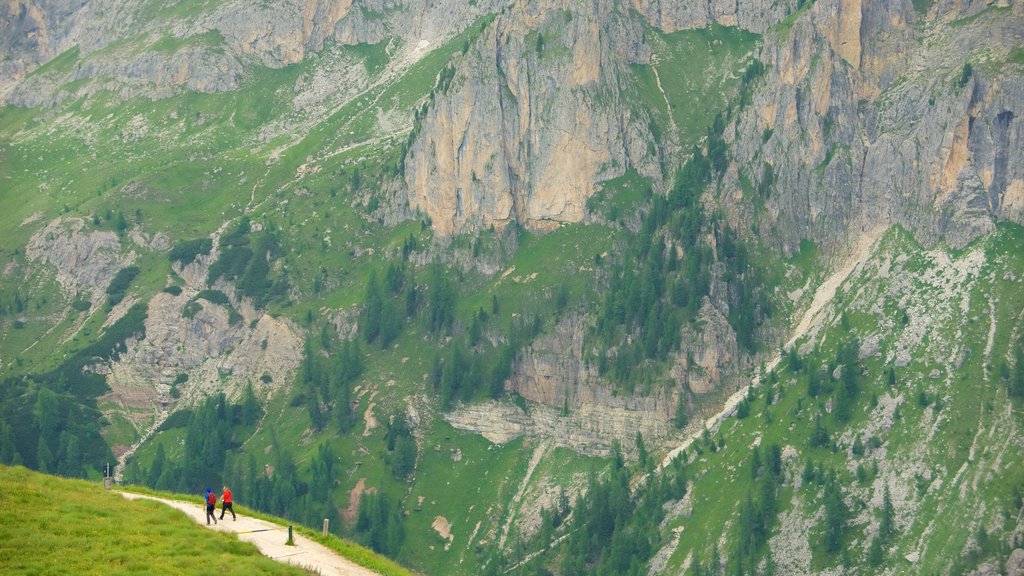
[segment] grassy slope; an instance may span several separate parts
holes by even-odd
[[[706,29],[684,30],[668,34],[653,28],[647,29],[646,35],[656,55],[651,65],[633,65],[642,105],[653,112],[659,126],[665,131],[674,125],[678,131],[678,142],[685,153],[704,136],[717,113],[725,110],[740,83],[739,79],[750,60],[749,56],[760,36],[740,29],[723,27],[716,24]]]
[[[776,525],[770,544],[777,566],[788,550],[810,544],[810,571],[833,570],[841,560],[827,555],[819,544],[821,536],[815,517],[820,519],[821,489],[816,485],[797,487],[806,459],[838,471],[847,504],[853,512],[843,544],[853,573],[949,573],[972,565],[958,567],[954,562],[975,547],[979,528],[984,527],[992,541],[979,556],[1005,557],[1007,538],[1015,531],[1013,495],[1024,482],[1024,456],[1020,449],[1024,422],[1007,398],[1005,384],[994,371],[1006,356],[1010,337],[1019,337],[1024,296],[1017,283],[1024,272],[1024,229],[1004,225],[997,233],[950,257],[961,264],[977,249],[987,258],[979,273],[965,277],[959,286],[967,301],[951,301],[948,317],[929,307],[943,289],[944,275],[929,278],[944,258],[942,251],[924,251],[903,232],[890,233],[881,260],[900,263],[905,271],[881,282],[871,274],[849,280],[837,297],[833,319],[813,356],[826,364],[833,358],[837,343],[853,334],[864,340],[873,335],[881,335],[880,355],[862,360],[865,377],[849,424],[836,424],[826,409],[828,397],[808,398],[802,376],[794,376],[783,367],[779,373],[781,399],[766,407],[762,389],[756,390],[749,418],[727,420],[712,438],[726,446],[713,454],[706,445],[690,466],[693,512],[668,522],[664,532],[667,542],[673,528],[684,527],[669,563],[668,574],[685,564],[694,551],[706,561],[721,534],[733,534],[738,507],[753,486],[748,467],[752,444],[792,446],[798,454],[785,462],[786,480],[779,493],[780,513],[800,533],[795,541]],[[886,374],[898,344],[913,340],[903,332],[914,329],[914,318],[907,327],[887,325],[887,319],[898,318],[897,304],[914,313],[938,313],[923,342],[910,348],[911,365],[899,370],[896,388],[889,389]],[[891,489],[896,510],[898,535],[879,569],[867,567],[867,549],[877,522],[883,487]],[[830,431],[838,449],[809,448],[810,427],[819,414]],[[887,405],[898,404],[900,415],[889,430],[877,425]],[[858,435],[864,443],[875,436],[882,444],[856,457],[849,450]],[[854,472],[861,463],[869,470],[876,464],[879,472],[859,483]],[[945,360],[962,352],[966,358],[958,368]],[[839,323],[839,311],[847,312],[848,330]],[[903,557],[920,553],[920,564],[912,564]],[[931,401],[927,407],[917,401],[922,390]],[[879,408],[870,407],[871,396],[879,397]],[[931,378],[932,369],[940,369],[940,378]],[[992,328],[991,353],[985,354]],[[720,551],[727,558],[731,543]]]
[[[35,574],[141,574],[162,575],[195,574],[211,571],[226,574],[272,574],[291,575],[306,574],[303,570],[281,564],[260,554],[256,547],[227,534],[204,529],[176,510],[152,501],[127,501],[116,493],[105,491],[99,483],[62,479],[37,473],[18,467],[12,468],[0,466],[0,565],[6,573]]]

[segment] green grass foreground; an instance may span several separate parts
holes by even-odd
[[[0,467],[0,569],[7,574],[97,574],[170,575],[210,573],[247,575],[252,574],[305,575],[306,571],[279,563],[262,555],[254,545],[239,541],[234,535],[203,529],[177,510],[153,501],[129,501],[116,492],[105,491],[100,483],[49,476],[18,467]]]
[[[277,562],[262,555],[254,545],[241,541],[233,534],[204,529],[175,509],[151,500],[127,500],[118,493],[104,490],[100,483],[54,477],[19,467],[0,466],[0,572],[7,574],[94,574],[171,575],[215,573],[219,574],[306,575],[304,570]],[[407,570],[370,551],[333,537],[324,538],[299,528],[299,533],[316,540],[357,563],[387,575],[409,575]],[[238,507],[239,512],[286,524],[282,521]],[[161,494],[170,498],[188,500],[184,496]]]

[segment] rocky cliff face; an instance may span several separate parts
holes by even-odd
[[[200,256],[192,263],[175,271],[183,281],[181,294],[159,293],[148,302],[145,339],[129,343],[127,351],[111,364],[107,381],[113,391],[107,396],[126,408],[131,419],[137,423],[180,402],[186,405],[194,404],[215,393],[224,392],[230,400],[239,398],[247,386],[251,385],[258,397],[267,398],[291,379],[302,357],[302,337],[298,329],[287,320],[275,318],[256,308],[246,299],[237,297],[234,287],[220,281],[213,287],[229,296],[229,304],[240,318],[235,318],[227,307],[196,297],[200,291],[206,289],[209,266],[218,258],[219,232],[214,239],[212,253]],[[182,398],[176,402],[169,396],[170,388],[181,373],[188,376],[187,382],[176,384]],[[190,303],[200,306],[193,314],[184,312]]]
[[[302,340],[297,328],[286,320],[272,317],[234,296],[234,288],[222,283],[214,287],[228,295],[240,319],[234,319],[226,307],[195,297],[205,288],[208,268],[218,255],[214,252],[175,272],[183,281],[181,294],[159,293],[148,301],[145,339],[127,341],[127,350],[111,363],[91,368],[106,375],[111,391],[104,399],[115,401],[116,407],[107,409],[122,414],[141,428],[147,426],[156,415],[179,402],[191,405],[216,392],[225,392],[229,398],[238,398],[249,383],[260,397],[267,397],[290,379],[302,356]],[[168,249],[166,239],[147,236],[137,229],[130,234],[131,241],[124,242],[112,231],[90,230],[86,222],[78,218],[58,218],[36,231],[25,250],[28,258],[53,269],[58,282],[70,299],[85,297],[96,307],[104,303],[106,289],[118,271],[136,260],[135,248]],[[121,316],[138,299],[129,294],[123,302],[110,311],[107,326]],[[173,400],[169,393],[171,386],[181,373],[189,376],[186,382],[178,384],[181,400]],[[191,301],[200,307],[194,314],[185,314],[185,308]]]
[[[725,392],[732,392],[744,382],[743,370],[749,368],[750,359],[739,352],[735,332],[716,307],[706,299],[697,323],[701,329],[685,329],[683,351],[675,356],[668,374],[669,381],[652,390],[641,390],[625,393],[606,381],[584,361],[587,326],[585,316],[571,315],[557,325],[551,333],[540,337],[522,353],[505,388],[530,402],[528,411],[509,403],[493,403],[463,407],[444,417],[455,427],[476,432],[499,444],[521,436],[549,438],[559,445],[590,455],[608,455],[613,439],[620,439],[626,452],[632,452],[636,433],[640,432],[648,442],[656,442],[673,435],[672,421],[680,402],[692,413],[696,404],[710,406]]]
[[[558,222],[581,221],[586,214],[586,200],[594,193],[596,182],[621,175],[628,167],[660,180],[657,154],[648,153],[647,145],[652,139],[648,114],[629,105],[628,65],[649,59],[639,22],[620,12],[616,5],[599,3],[584,9],[572,2],[552,1],[516,5],[504,12],[463,57],[455,60],[448,79],[442,79],[416,133],[407,157],[405,178],[412,206],[430,216],[434,229],[444,235],[516,221],[543,230]]]
[[[774,233],[786,251],[793,251],[801,238],[811,238],[830,246],[843,246],[866,231],[899,223],[928,244],[942,240],[959,247],[991,230],[996,220],[1022,221],[1022,129],[1019,121],[1024,94],[1024,68],[1018,60],[1024,26],[1024,9],[1020,6],[938,3],[926,14],[918,13],[909,1],[888,5],[832,1],[815,3],[788,28],[781,27],[765,35],[761,57],[770,67],[751,104],[728,129],[736,162],[727,190],[736,190],[740,172],[757,182],[771,177],[766,207]],[[744,210],[731,201],[724,207],[738,216]],[[748,212],[739,217],[749,222],[760,217]]]
[[[376,43],[395,38],[410,52],[442,44],[478,17],[499,9],[503,2],[494,0],[456,7],[424,0],[328,0],[257,3],[238,1],[217,2],[203,12],[180,11],[137,0],[101,0],[97,2],[28,0],[0,4],[0,52],[1,62],[0,99],[19,106],[53,105],[72,95],[59,92],[62,85],[87,78],[93,82],[77,89],[89,93],[108,89],[125,99],[137,96],[161,98],[188,91],[221,92],[237,89],[253,64],[277,68],[300,62],[329,42],[344,44]],[[34,74],[39,65],[77,47],[78,52],[66,65]]]
[[[703,0],[695,2],[675,2],[667,0],[631,0],[631,6],[645,17],[651,25],[666,32],[673,32],[686,29],[703,28],[713,24],[743,28],[759,33],[763,33],[794,10],[796,2],[769,2],[762,0],[739,1],[735,0]]]
[[[650,23],[667,31],[716,23],[741,26],[764,34],[759,56],[769,71],[753,88],[752,103],[738,112],[726,131],[732,161],[715,200],[735,226],[748,231],[759,227],[791,254],[806,237],[842,254],[852,242],[898,223],[926,243],[945,242],[957,248],[992,230],[997,220],[1024,221],[1021,107],[1024,100],[1024,67],[1019,53],[1024,26],[1022,6],[938,3],[922,14],[908,1],[885,6],[844,0],[818,1],[783,21],[795,6],[715,3],[682,6],[638,1],[632,4]],[[650,57],[636,23],[612,10],[559,12],[557,2],[512,10],[454,66],[450,82],[443,81],[422,119],[409,153],[406,176],[412,205],[430,216],[436,230],[447,235],[515,221],[542,229],[547,222],[579,220],[595,184],[631,166],[661,182],[650,166],[658,157],[637,151],[630,143],[652,136],[643,132],[648,118],[630,114],[628,92],[615,84],[628,62],[645,62]],[[538,434],[541,429],[584,452],[605,449],[594,437],[631,437],[635,430],[618,427],[615,410],[633,411],[628,427],[655,420],[666,421],[677,403],[733,388],[752,360],[738,350],[722,297],[713,295],[701,310],[701,329],[687,333],[664,397],[617,397],[582,362],[583,323],[568,321],[527,349],[508,388],[561,417],[558,421],[509,407],[452,416],[457,426],[486,428],[492,434]],[[760,186],[764,196],[737,202],[746,179]],[[600,40],[603,30],[620,38],[617,43]],[[544,33],[561,26],[563,35]]]
[[[26,247],[26,255],[29,260],[52,266],[56,273],[56,278],[67,296],[71,298],[82,296],[96,304],[100,303],[109,284],[120,269],[132,263],[137,255],[131,251],[123,251],[121,242],[117,235],[110,231],[88,230],[85,221],[79,218],[58,218],[35,232]]]

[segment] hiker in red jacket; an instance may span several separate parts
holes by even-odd
[[[214,524],[218,523],[215,514],[215,507],[217,498],[210,488],[207,488],[205,497],[206,511],[206,518],[208,526],[212,518]]]
[[[222,504],[222,508],[220,516],[220,519],[224,519],[225,511],[231,511],[233,520],[237,520],[232,504],[232,494],[230,490],[227,486],[223,486],[223,492],[221,498]]]

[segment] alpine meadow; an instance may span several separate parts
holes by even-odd
[[[449,576],[1024,575],[1024,4],[1018,0],[604,0],[13,0],[0,4],[0,481],[0,572],[16,574],[339,573],[274,563],[243,538],[187,521],[163,503],[124,500],[133,493],[186,501],[199,514],[204,489],[231,491],[242,516],[305,535],[369,572]]]

